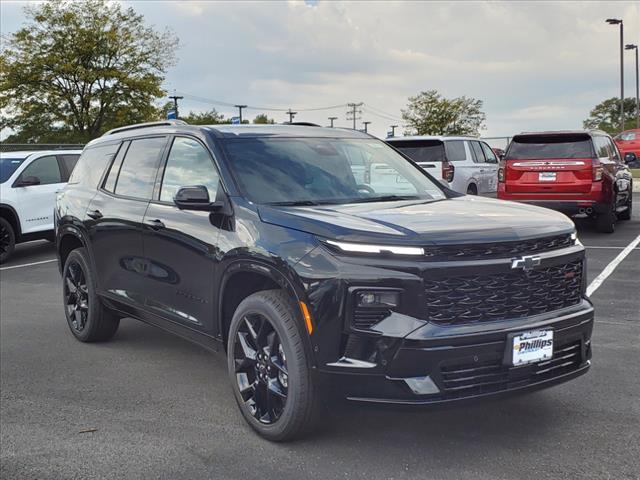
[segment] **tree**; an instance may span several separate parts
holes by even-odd
[[[223,115],[217,112],[215,108],[213,108],[209,111],[203,112],[195,112],[191,111],[186,115],[180,115],[180,119],[183,120],[189,124],[196,125],[204,125],[227,124],[231,124],[231,119],[225,119]]]
[[[253,120],[253,124],[275,124],[275,120],[273,119],[267,118],[269,117],[265,114],[258,114]]]
[[[435,90],[429,90],[408,98],[407,110],[402,110],[402,117],[409,128],[409,133],[420,135],[479,135],[479,130],[483,128],[486,117],[482,111],[483,101],[464,96],[447,100]]]
[[[612,135],[619,133],[622,129],[620,118],[620,98],[609,98],[596,105],[591,111],[589,118],[582,123],[584,128],[603,130]],[[636,105],[635,98],[625,98],[624,103],[625,128],[634,128],[636,124]]]
[[[25,7],[26,24],[16,32],[8,36],[0,51],[0,108],[3,114],[0,118],[0,127],[14,130],[14,134],[6,140],[26,142],[49,141],[83,142],[98,136],[106,130],[120,125],[157,119],[160,114],[154,102],[166,94],[161,87],[166,70],[174,63],[174,51],[179,41],[170,31],[158,32],[144,24],[143,17],[130,8],[123,8],[120,3],[103,0],[87,0],[80,2],[64,0],[51,0],[46,2]]]

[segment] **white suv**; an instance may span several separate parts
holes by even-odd
[[[497,183],[498,159],[489,145],[479,139],[470,137],[422,136],[408,136],[385,139],[388,143],[411,159],[433,176],[438,179],[446,180],[452,189],[461,193],[490,196],[496,197]]]
[[[0,153],[0,263],[6,261],[13,251],[15,244],[38,239],[53,239],[53,211],[55,203],[55,195],[66,183],[80,155],[81,150],[55,150],[57,151],[17,152]]]

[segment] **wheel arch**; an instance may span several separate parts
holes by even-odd
[[[80,229],[73,225],[64,225],[59,227],[58,233],[56,237],[56,252],[58,256],[59,264],[59,269],[61,274],[68,256],[73,250],[84,247],[89,254],[89,260],[95,272],[95,265],[89,244],[84,234]]]
[[[240,302],[252,294],[260,291],[274,289],[283,289],[295,303],[298,320],[304,332],[307,332],[298,303],[305,298],[304,291],[301,285],[297,285],[292,275],[288,275],[275,266],[268,263],[251,259],[249,260],[237,260],[230,264],[225,270],[221,278],[218,294],[218,334],[222,341],[226,352],[229,327],[234,313]],[[310,337],[308,334],[303,336],[308,347],[311,360],[313,356]]]
[[[17,243],[21,236],[21,229],[20,220],[18,215],[16,211],[11,205],[4,203],[0,203],[0,217],[5,218],[11,225],[13,227],[16,240]]]

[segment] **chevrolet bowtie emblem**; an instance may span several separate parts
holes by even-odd
[[[523,269],[524,271],[528,271],[533,270],[533,268],[541,264],[541,258],[538,256],[524,256],[520,258],[512,260],[511,269]]]

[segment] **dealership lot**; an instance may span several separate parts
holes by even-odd
[[[293,444],[272,444],[256,436],[239,415],[228,383],[224,359],[142,323],[125,320],[112,342],[94,345],[77,342],[68,331],[61,305],[60,280],[51,243],[41,242],[17,246],[15,255],[0,271],[0,413],[2,417],[0,472],[1,478],[267,478],[487,478],[639,478],[640,469],[640,246],[634,249],[592,296],[597,308],[593,367],[587,375],[564,385],[522,397],[442,410],[403,411],[348,405],[336,406],[325,427],[313,437]],[[597,234],[589,225],[579,225],[579,236],[587,248],[589,283],[640,233],[640,208],[630,222],[620,222],[614,235]]]

